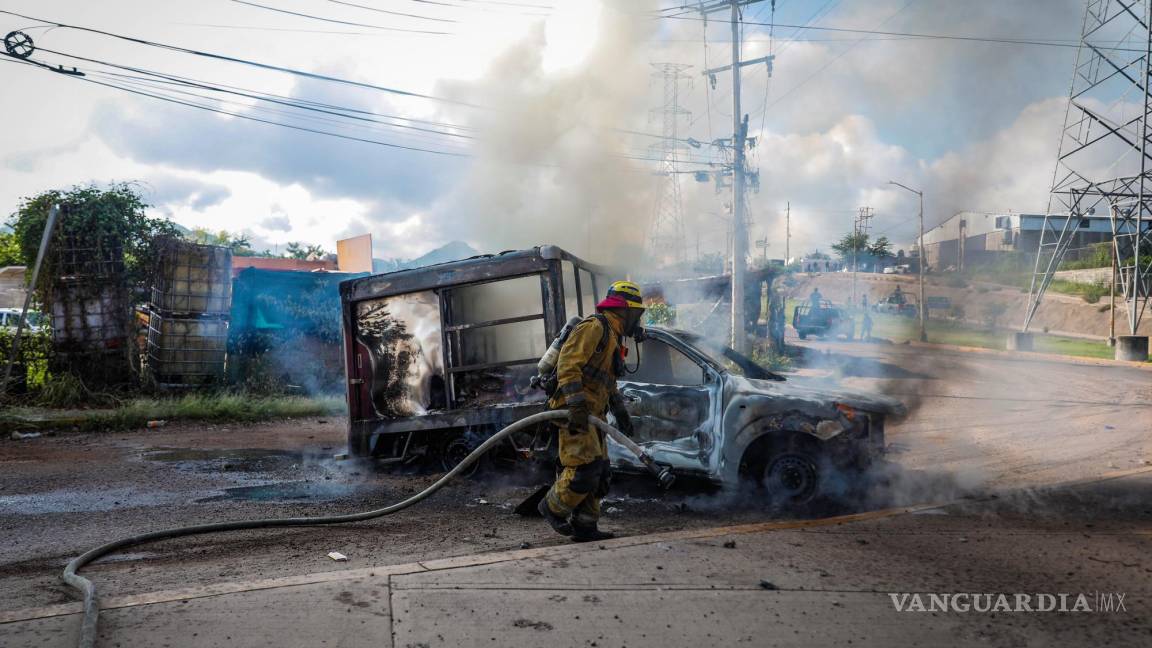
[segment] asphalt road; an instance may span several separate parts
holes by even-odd
[[[64,434],[21,441],[0,441],[0,583],[0,612],[72,602],[75,594],[57,580],[69,558],[99,543],[142,531],[218,520],[347,512],[383,506],[425,487],[433,475],[387,473],[330,457],[343,449],[343,421],[310,419],[251,426],[169,426],[158,430],[111,434]],[[1059,525],[1067,513],[1059,506],[1041,506],[1029,493],[1041,486],[1141,468],[1152,462],[1152,372],[1102,364],[1059,363],[878,344],[815,342],[797,380],[837,382],[896,395],[912,406],[910,417],[888,429],[893,465],[884,481],[883,505],[956,500],[981,501],[1008,491],[1016,492],[1010,512],[991,507],[956,524],[992,528],[1007,515],[1022,517],[1031,526]],[[348,526],[248,532],[167,541],[106,560],[86,570],[106,597],[230,581],[247,581],[564,544],[538,520],[519,520],[508,509],[533,489],[514,475],[498,474],[484,480],[461,481],[415,509],[372,522]],[[749,497],[686,489],[663,497],[642,479],[617,484],[604,525],[629,536],[764,521],[774,516]],[[1091,507],[1092,523],[1150,530],[1146,499],[1122,488]],[[1002,570],[1014,557],[978,562],[940,551],[939,573]],[[325,556],[330,550],[347,554],[349,563],[335,563]],[[933,551],[933,535],[928,527],[923,552]],[[935,587],[947,587],[947,578],[937,578]]]

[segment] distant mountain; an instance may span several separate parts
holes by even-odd
[[[479,254],[476,250],[466,243],[459,241],[452,241],[417,258],[409,260],[395,259],[373,259],[373,273],[379,273],[416,268],[468,258]]]

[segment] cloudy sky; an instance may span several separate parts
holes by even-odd
[[[487,252],[552,241],[599,261],[635,260],[645,245],[661,180],[650,147],[662,125],[648,115],[663,99],[651,63],[691,64],[682,91],[681,135],[705,142],[732,135],[731,82],[722,74],[713,90],[699,71],[729,63],[731,35],[727,23],[674,16],[676,0],[167,0],[0,0],[4,11],[374,86],[363,87],[169,50],[0,14],[0,33],[23,28],[39,47],[32,60],[78,67],[89,74],[82,79],[4,60],[0,66],[6,100],[0,138],[0,206],[10,213],[21,198],[51,188],[91,182],[136,181],[156,211],[184,225],[244,232],[262,248],[303,240],[332,248],[338,238],[370,232],[380,257],[413,257],[451,240],[464,240]],[[849,229],[859,206],[874,207],[873,230],[906,245],[915,234],[915,197],[885,185],[891,179],[925,190],[928,226],[961,209],[1032,211],[1045,209],[1075,48],[911,38],[747,24],[743,57],[776,56],[773,75],[762,65],[744,70],[744,110],[757,143],[749,159],[761,170],[761,190],[750,198],[754,237],[769,239],[769,256],[784,256],[783,206],[791,202],[792,252],[823,248]],[[1075,42],[1083,15],[1081,0],[776,0],[775,22],[782,25]],[[681,176],[690,253],[725,250],[728,194]],[[773,11],[768,0],[745,9],[746,22],[770,23]],[[131,93],[126,88],[231,113],[210,112]],[[722,153],[706,146],[691,153],[695,160],[721,160]],[[197,80],[198,87],[174,84],[172,76]],[[275,95],[292,106],[255,99]],[[301,100],[321,111],[299,110]]]

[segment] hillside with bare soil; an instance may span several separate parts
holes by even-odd
[[[953,313],[968,323],[985,326],[989,312],[999,311],[1003,313],[998,319],[998,327],[1019,328],[1028,300],[1027,291],[1013,286],[969,280],[953,275],[939,275],[927,277],[925,294],[929,297],[939,296],[948,298],[954,308]],[[1108,337],[1110,317],[1107,294],[1098,303],[1090,304],[1080,297],[1048,291],[1034,321],[1031,329],[1065,335],[1103,339]],[[826,273],[812,275],[794,274],[794,285],[786,287],[789,298],[804,299],[816,287],[828,299],[838,304],[846,304],[852,297],[852,275],[848,273]],[[913,275],[886,275],[859,273],[857,277],[857,299],[866,294],[871,304],[881,300],[897,287],[915,296],[917,289],[917,278]],[[1118,336],[1128,332],[1125,317],[1118,301],[1116,328]],[[1152,334],[1152,323],[1146,318],[1140,328],[1141,334]],[[946,317],[948,312],[932,311],[933,317]]]

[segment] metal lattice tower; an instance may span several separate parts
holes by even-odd
[[[1088,0],[1073,74],[1063,132],[1047,210],[1042,227],[1023,329],[1027,331],[1045,292],[1085,217],[1106,211],[1110,216],[1118,284],[1122,291],[1129,328],[1133,336],[1147,307],[1152,249],[1152,99],[1148,86],[1152,53],[1152,0]]]
[[[691,65],[672,63],[653,63],[654,71],[653,78],[661,79],[663,84],[663,106],[649,111],[650,121],[660,117],[662,123],[661,140],[650,146],[650,150],[661,159],[661,167],[657,174],[660,178],[654,215],[648,244],[651,257],[667,263],[683,263],[686,259],[686,240],[679,180],[678,157],[681,151],[687,148],[679,136],[680,121],[687,118],[691,113],[679,104],[680,82],[690,78],[684,72]]]

